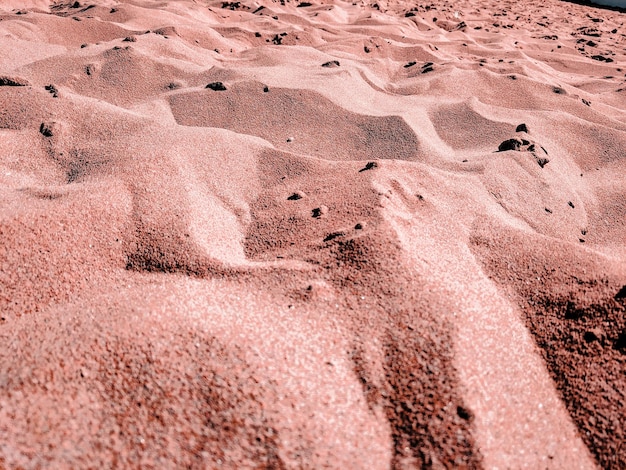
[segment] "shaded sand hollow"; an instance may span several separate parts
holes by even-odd
[[[578,469],[626,467],[626,26],[625,12],[554,0],[462,0],[425,3],[320,1],[96,0],[90,1],[4,0],[0,10],[0,468],[398,468]]]

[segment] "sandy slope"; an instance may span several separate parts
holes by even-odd
[[[626,13],[553,0],[436,2],[423,7],[407,2],[131,1],[57,2],[35,0],[0,4],[0,468],[184,467],[233,468],[619,468],[626,465],[626,199]]]

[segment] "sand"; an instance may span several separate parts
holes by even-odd
[[[404,2],[285,1],[7,0],[0,7],[0,468],[529,468],[626,468],[626,82],[626,14],[623,10],[555,0]]]

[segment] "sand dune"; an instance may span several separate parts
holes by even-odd
[[[434,2],[426,6],[409,2],[148,0],[8,1],[0,5],[0,370],[0,468],[620,468],[626,466],[626,224],[626,17],[623,11],[555,0]]]

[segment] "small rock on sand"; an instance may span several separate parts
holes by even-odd
[[[597,341],[601,341],[606,338],[606,335],[604,331],[600,328],[594,328],[585,332],[583,337],[585,341],[589,343],[592,342]]]
[[[511,150],[518,151],[522,145],[522,141],[518,139],[514,138],[513,139],[509,139],[503,142],[499,145],[498,150],[500,152]]]
[[[57,126],[56,123],[52,122],[49,122],[45,123],[41,123],[40,128],[39,130],[42,135],[46,137],[51,137],[55,135],[55,131]]]
[[[375,162],[369,162],[365,165],[366,166],[358,171],[361,172],[362,172],[374,169],[378,167],[378,164]]]
[[[30,82],[27,80],[20,77],[0,76],[0,86],[30,86]]]
[[[206,89],[210,89],[214,91],[223,91],[227,90],[226,86],[221,82],[212,82],[205,86]]]
[[[44,88],[49,92],[51,93],[54,98],[57,98],[58,96],[59,91],[56,87],[55,85],[51,84],[50,85],[46,85]]]
[[[541,168],[543,168],[551,161],[548,159],[543,157],[539,157],[538,159],[537,157],[537,162]]]
[[[327,206],[323,205],[321,205],[321,206],[312,210],[312,217],[316,218],[320,218],[327,214],[329,210]]]
[[[341,237],[345,235],[345,233],[340,231],[335,232],[331,233],[325,237],[323,241],[326,242],[330,241],[336,238]]]
[[[302,199],[306,197],[306,195],[304,192],[300,191],[296,191],[287,198],[289,200],[298,200]]]

